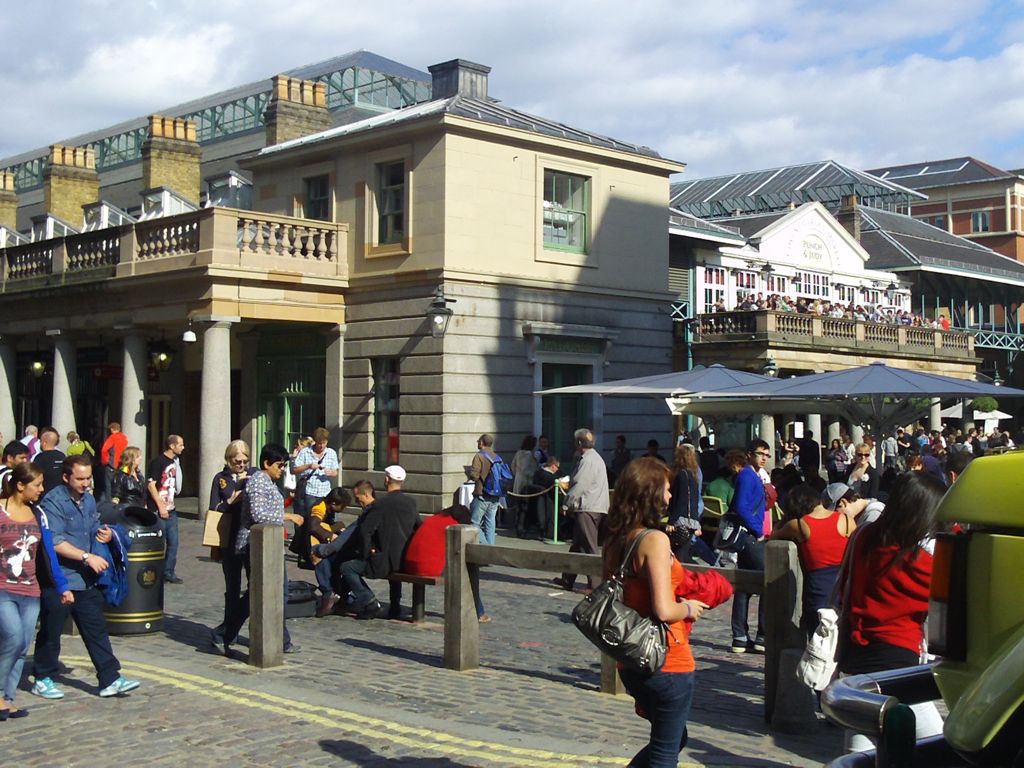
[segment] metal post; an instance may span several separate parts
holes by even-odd
[[[879,739],[876,754],[876,767],[881,768],[911,768],[915,765],[914,756],[916,741],[916,716],[911,707],[901,703],[890,708],[884,713],[881,737]]]

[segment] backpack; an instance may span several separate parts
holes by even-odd
[[[511,488],[513,483],[513,475],[510,469],[496,453],[490,471],[483,481],[483,493],[488,496],[495,497],[504,497]],[[485,452],[481,451],[482,455],[491,460]]]

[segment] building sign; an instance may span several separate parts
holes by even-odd
[[[808,233],[796,239],[791,254],[795,261],[815,270],[827,271],[832,269],[832,257],[829,247],[819,235],[812,233]]]
[[[553,353],[599,355],[604,354],[606,343],[603,339],[560,338],[543,336],[538,340],[537,351]]]

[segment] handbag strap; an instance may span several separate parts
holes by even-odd
[[[631,563],[632,558],[641,540],[654,529],[648,528],[634,538],[627,550],[620,565],[615,574],[616,580],[621,581],[625,578],[627,564]]]

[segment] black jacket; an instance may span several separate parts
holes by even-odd
[[[385,578],[394,571],[400,571],[405,550],[412,535],[421,523],[414,499],[403,492],[395,491],[378,497],[366,516],[360,523],[352,537],[358,550],[358,559],[367,560],[366,578]]]
[[[116,504],[123,506],[145,507],[148,496],[145,479],[118,470],[113,473],[111,480],[110,494],[111,500],[117,499]]]

